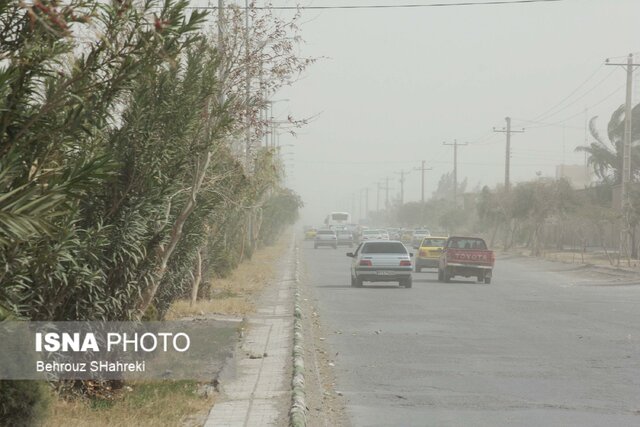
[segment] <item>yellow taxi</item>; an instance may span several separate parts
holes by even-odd
[[[313,228],[309,228],[305,233],[305,235],[304,239],[307,240],[313,240],[315,237],[317,233],[317,229]]]
[[[438,268],[439,259],[446,241],[447,237],[426,236],[422,241],[415,259],[415,271],[420,272],[422,268]]]

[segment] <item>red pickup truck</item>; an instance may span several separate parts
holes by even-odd
[[[464,237],[454,236],[448,238],[445,245],[439,260],[438,273],[438,281],[449,282],[453,276],[476,277],[478,282],[491,283],[492,271],[495,261],[495,256],[493,251],[489,250],[484,240],[480,238],[472,237]]]

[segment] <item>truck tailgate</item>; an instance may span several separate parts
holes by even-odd
[[[446,257],[447,263],[455,263],[471,265],[493,266],[495,260],[493,251],[489,250],[467,249],[446,249]]]

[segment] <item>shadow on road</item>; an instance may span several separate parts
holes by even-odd
[[[320,285],[314,286],[317,288],[350,288],[352,287],[348,284],[344,285]]]

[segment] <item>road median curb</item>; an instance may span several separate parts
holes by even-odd
[[[300,295],[299,256],[299,250],[296,242],[293,247],[295,288],[294,301],[294,322],[293,349],[292,353],[293,359],[292,392],[292,397],[290,413],[290,425],[293,427],[306,427],[306,399],[304,373],[304,340],[303,333],[301,299]]]

